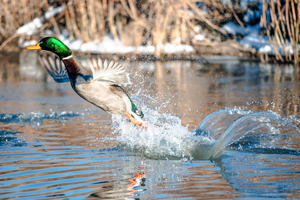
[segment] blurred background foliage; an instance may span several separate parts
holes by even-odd
[[[284,43],[291,42],[294,50],[296,52],[295,57],[290,53],[285,50],[284,55],[276,51],[276,59],[280,61],[290,61],[294,60],[298,62],[298,52],[300,17],[300,0],[294,0],[283,1],[277,0],[258,0],[246,1],[247,6],[240,6],[244,3],[239,0],[205,0],[201,1],[195,0],[74,0],[70,1],[66,0],[1,0],[0,7],[0,41],[1,43],[13,36],[17,29],[37,17],[43,16],[47,11],[60,6],[66,6],[63,12],[50,18],[39,30],[39,32],[50,29],[58,36],[64,33],[72,40],[79,39],[83,42],[101,42],[104,38],[106,34],[110,34],[116,41],[121,43],[126,46],[140,46],[155,45],[155,55],[161,55],[161,50],[160,46],[167,43],[178,45],[183,44],[209,46],[214,48],[222,54],[230,53],[232,47],[239,52],[247,52],[253,54],[253,49],[245,48],[236,44],[234,41],[239,38],[239,35],[228,34],[221,26],[228,22],[232,21],[239,26],[244,27],[260,23],[260,34],[266,34],[270,39],[270,44],[276,49],[279,45],[284,47]],[[254,16],[260,5],[264,5],[259,16],[255,16],[250,19],[246,20],[245,15],[249,10],[254,11]],[[204,40],[200,43],[193,40],[194,36],[200,33],[205,34]],[[233,41],[226,50],[220,46],[220,43],[229,40]]]

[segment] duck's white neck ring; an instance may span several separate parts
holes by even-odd
[[[69,56],[64,58],[61,60],[66,60],[72,58],[74,56],[72,55]]]

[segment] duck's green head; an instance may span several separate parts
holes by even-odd
[[[63,43],[59,40],[55,38],[51,37],[45,37],[47,38],[43,38],[40,42],[35,45],[27,47],[25,48],[28,49],[40,49],[50,51],[56,54],[62,59],[72,55],[72,51]]]

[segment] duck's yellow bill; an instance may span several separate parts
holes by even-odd
[[[41,49],[40,44],[39,42],[38,44],[26,47],[26,49]]]

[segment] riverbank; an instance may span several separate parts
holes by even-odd
[[[272,28],[268,27],[269,17],[260,17],[265,13],[269,16],[268,6],[273,6],[260,1],[253,3],[243,1],[232,4],[232,2],[206,1],[202,3],[191,1],[185,1],[176,3],[168,1],[164,3],[160,2],[145,1],[141,2],[129,1],[85,1],[74,0],[67,3],[56,2],[50,5],[46,2],[41,4],[37,1],[28,7],[28,15],[26,20],[19,20],[20,15],[16,10],[15,2],[3,4],[3,8],[12,12],[4,15],[5,21],[15,19],[14,28],[10,30],[6,22],[0,30],[3,37],[0,41],[4,41],[0,46],[0,53],[2,48],[9,52],[12,47],[5,47],[11,38],[16,45],[22,48],[35,44],[43,37],[57,37],[69,47],[76,54],[88,55],[99,54],[106,57],[116,57],[121,59],[136,60],[172,60],[177,59],[200,60],[204,56],[216,55],[221,56],[229,56],[248,57],[248,59],[259,59],[265,62],[297,63],[299,47],[297,40],[291,40],[287,37],[284,42],[278,43],[278,37],[272,36]],[[295,1],[291,6],[299,4]],[[274,14],[277,11],[271,10]]]

